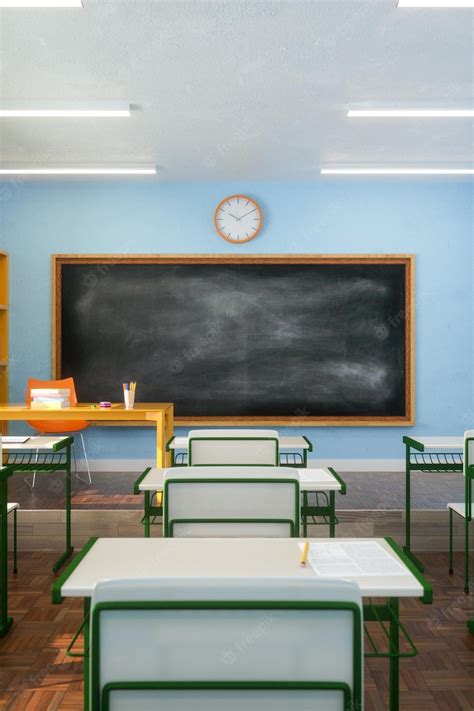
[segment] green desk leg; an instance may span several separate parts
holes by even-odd
[[[449,574],[452,575],[454,571],[453,566],[453,511],[450,507],[449,512],[449,551],[448,558]]]
[[[473,619],[468,621],[467,623],[467,627],[471,634],[474,634],[474,617]]]
[[[83,660],[84,696],[84,711],[89,711],[90,701],[89,702],[90,688],[90,629],[89,631],[90,623],[88,620],[84,627],[84,656]],[[86,619],[90,613],[90,609],[91,603],[90,598],[84,598],[83,609],[84,619]]]
[[[8,488],[7,482],[8,478],[6,471],[3,471],[0,475],[0,637],[5,636],[13,623],[13,618],[8,616],[8,533],[7,510]]]
[[[66,475],[66,499],[65,503],[66,507],[66,548],[64,552],[54,564],[52,569],[55,574],[72,555],[74,550],[71,543],[71,446],[69,443],[66,448],[66,465],[65,469]]]
[[[472,514],[472,480],[469,472],[465,477],[465,508],[466,506],[464,524],[464,591],[467,595],[469,592],[469,545],[470,523]]]
[[[13,552],[14,558],[13,571],[14,575],[18,573],[17,560],[17,509],[14,509],[13,514]]]
[[[145,538],[150,538],[150,515],[151,495],[150,491],[145,491],[144,494],[145,513],[144,520],[144,534]]]
[[[389,685],[389,711],[398,711],[399,707],[399,626],[398,622],[399,618],[399,602],[397,598],[390,598],[389,605],[391,611],[390,622],[390,656]]]
[[[335,502],[335,494],[334,490],[329,492],[330,506],[330,524],[329,529],[331,538],[335,538],[336,525]]]
[[[302,519],[303,527],[303,537],[307,538],[307,517],[306,512],[308,508],[308,493],[307,491],[303,491],[303,515]]]
[[[405,455],[405,472],[406,480],[405,484],[406,488],[405,514],[406,518],[406,528],[405,545],[403,549],[405,553],[421,572],[424,572],[424,567],[417,557],[411,552],[411,477],[410,454],[410,444],[406,442],[405,446],[406,450]]]

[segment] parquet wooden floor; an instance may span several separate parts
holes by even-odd
[[[82,680],[81,661],[66,656],[66,648],[81,620],[81,602],[73,600],[54,607],[51,603],[50,592],[53,576],[49,571],[55,556],[50,553],[31,552],[20,554],[19,565],[20,572],[16,580],[11,579],[10,609],[15,618],[15,626],[8,636],[0,641],[0,708],[6,711],[79,711],[82,707]],[[413,659],[401,661],[401,711],[474,711],[474,636],[467,633],[466,622],[469,612],[473,615],[474,601],[462,592],[461,559],[457,556],[457,573],[451,578],[446,574],[447,560],[444,554],[429,553],[422,556],[427,568],[427,577],[433,582],[435,598],[433,606],[425,606],[413,599],[401,604],[402,618],[419,649],[419,655]],[[383,711],[387,710],[388,670],[386,660],[371,660],[366,665],[365,687],[366,691],[366,711]]]

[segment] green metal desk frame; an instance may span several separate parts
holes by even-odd
[[[335,537],[337,522],[335,499],[336,491],[324,492],[316,492],[302,491],[301,520],[303,536],[307,537],[308,524],[319,525],[328,525],[330,537]],[[163,503],[164,497],[163,492],[144,491],[144,514],[141,521],[144,527],[144,537],[151,537],[151,525],[159,525],[157,519],[163,516]],[[134,483],[134,495],[140,495],[139,485],[151,469],[147,468]],[[328,469],[339,482],[341,486],[340,494],[346,495],[346,484],[333,468]],[[311,502],[311,495],[315,496],[315,503]],[[318,522],[315,517],[321,517],[322,521]],[[153,503],[156,497],[157,503]]]
[[[293,452],[279,452],[277,446],[277,460],[274,466],[286,466],[294,468],[307,468],[308,453],[313,452],[313,446],[310,440],[304,434],[302,437],[308,445],[308,449],[303,449],[301,454]],[[177,466],[181,467],[188,466],[187,453],[180,453],[177,455],[175,451],[171,446],[176,437],[172,436],[166,445],[166,452],[170,452],[171,456],[171,467]],[[273,438],[251,438],[254,439],[262,439],[267,440]],[[223,438],[204,438],[207,439],[217,439],[221,440]],[[226,439],[240,439],[236,437]],[[181,458],[178,463],[178,456]],[[292,462],[290,459],[292,456]]]
[[[399,613],[399,598],[391,597],[382,602],[373,603],[371,599],[363,606],[364,612],[364,628],[366,644],[365,658],[387,658],[389,662],[389,711],[399,711],[399,662],[401,658],[410,658],[416,656],[418,652],[411,638],[400,620]],[[84,711],[89,711],[90,667],[89,663],[90,623],[90,598],[84,598],[84,621],[81,626],[83,630],[83,652],[74,656],[83,656],[84,680]],[[52,586],[52,604],[61,604],[64,599],[62,595],[62,587],[96,542],[98,538],[91,538],[84,548],[74,558]],[[432,587],[412,561],[389,536],[384,538],[421,585],[423,589],[422,604],[431,604],[433,598]],[[382,633],[381,637],[386,639],[388,650],[380,650],[375,644],[373,635],[368,631],[367,622],[379,624]],[[408,651],[402,651],[400,642],[404,640]],[[94,705],[90,711],[99,711],[99,707]],[[347,711],[354,711],[355,706],[350,706]],[[106,706],[102,706],[101,711],[105,711]],[[474,620],[472,629],[474,633]],[[76,633],[74,640],[78,637]]]
[[[474,479],[474,464],[470,464],[469,459],[469,443],[474,441],[474,437],[465,438],[464,453],[464,462],[466,463],[465,472],[465,492],[464,531],[464,592],[468,595],[470,579],[469,560],[470,548],[469,544],[470,532],[470,524],[472,520],[472,483]],[[449,507],[449,573],[453,575],[453,510]]]
[[[459,457],[458,453],[451,455],[453,459],[451,463],[447,461],[447,456],[443,455],[446,461],[442,462],[432,461],[433,457],[439,455],[427,455],[431,458],[421,462],[413,461],[412,457],[416,452],[421,453],[425,453],[425,448],[423,444],[407,436],[403,436],[403,441],[405,448],[405,543],[403,551],[422,573],[424,571],[424,567],[420,560],[414,555],[411,549],[411,473],[415,471],[432,472],[463,472],[463,466],[462,461],[453,461]]]
[[[330,491],[327,493],[323,491],[303,491],[302,495],[301,518],[302,522],[303,536],[307,537],[308,524],[317,525],[329,525],[329,534],[331,538],[335,537],[336,527],[338,520],[336,514],[335,495],[336,491]],[[345,495],[347,490],[345,482],[332,467],[327,468],[342,487],[338,493]],[[315,496],[315,503],[311,503],[311,496]],[[322,522],[317,521],[317,517],[322,517]]]
[[[74,550],[71,541],[71,448],[74,442],[74,437],[64,437],[57,443],[52,445],[51,451],[34,453],[30,452],[7,452],[6,465],[12,469],[12,473],[23,472],[51,473],[64,470],[66,477],[65,507],[66,513],[66,546],[64,552],[53,565],[52,570],[55,574],[72,555]]]
[[[8,479],[13,473],[12,467],[6,466],[0,469],[0,638],[6,635],[13,623],[13,618],[8,616],[8,516],[7,512],[8,494]]]

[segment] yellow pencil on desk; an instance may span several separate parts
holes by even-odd
[[[309,549],[309,543],[307,540],[304,544],[301,555],[300,560],[300,565],[301,567],[305,567],[307,562],[307,557]]]

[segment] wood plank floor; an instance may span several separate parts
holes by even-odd
[[[66,648],[81,620],[81,605],[79,601],[67,601],[58,607],[51,604],[50,590],[54,577],[49,571],[55,557],[54,553],[27,552],[19,556],[19,575],[11,579],[10,609],[15,619],[14,627],[8,636],[0,641],[0,708],[6,711],[79,711],[82,707],[82,680],[81,661],[66,656]],[[435,599],[433,606],[426,606],[412,599],[401,604],[402,618],[419,649],[418,658],[401,661],[401,711],[474,711],[474,636],[467,633],[466,622],[469,612],[473,615],[474,599],[462,593],[461,558],[457,556],[457,573],[451,577],[446,574],[447,560],[445,554],[427,553],[422,557],[427,566],[426,576],[433,582]],[[386,660],[370,660],[366,665],[366,711],[383,711],[387,709],[388,674]]]

